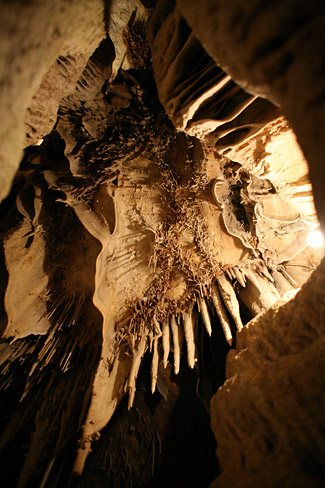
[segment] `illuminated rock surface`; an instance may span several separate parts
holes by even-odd
[[[89,10],[84,3],[31,2],[19,12],[6,4],[3,15],[14,27],[3,32],[5,53],[21,42],[26,52],[26,69],[15,71],[22,57],[19,50],[10,62],[5,56],[1,73],[5,87],[0,93],[6,102],[4,114],[13,113],[9,123],[2,114],[3,160],[2,197],[9,188],[27,136],[27,145],[8,197],[1,203],[1,342],[0,347],[1,427],[1,467],[11,486],[69,486],[73,472],[75,486],[207,486],[222,471],[213,486],[261,486],[266,478],[271,486],[321,486],[324,455],[322,450],[323,320],[323,263],[323,248],[312,249],[306,238],[318,226],[308,165],[282,110],[259,94],[279,103],[271,88],[263,92],[253,76],[245,82],[224,64],[216,65],[217,54],[200,43],[202,15],[207,12],[208,1],[194,23],[192,3],[134,2],[94,2]],[[217,456],[207,414],[211,398],[212,427],[218,445]],[[40,15],[49,21],[50,34],[36,22]],[[316,193],[317,209],[322,209],[321,197]]]

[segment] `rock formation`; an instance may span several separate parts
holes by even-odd
[[[281,300],[266,312],[253,319],[237,336],[237,348],[229,353],[227,360],[227,380],[214,397],[211,404],[212,427],[218,442],[218,458],[223,472],[212,486],[280,486],[317,487],[323,484],[324,450],[324,420],[322,412],[322,401],[324,386],[324,296],[322,292],[324,285],[324,260],[321,265],[293,299]]]
[[[290,14],[291,1],[273,11],[251,3],[241,13],[236,1],[203,2],[199,11],[192,1],[124,2],[34,2],[4,5],[3,56],[1,96],[5,106],[1,132],[3,157],[1,197],[6,197],[1,204],[1,328],[0,361],[2,470],[10,486],[166,486],[207,486],[222,471],[212,486],[321,486],[324,466],[322,406],[323,326],[323,249],[310,248],[306,236],[319,226],[313,199],[314,188],[318,215],[323,225],[319,151],[311,151],[311,131],[301,134],[302,116],[310,98],[302,97],[299,110],[291,108],[296,91],[302,89],[289,70],[303,69],[305,59],[284,63],[296,48],[294,35],[304,36],[312,24],[317,39],[316,16],[322,19],[323,9],[315,2]],[[171,479],[179,429],[173,424],[180,403],[196,421],[192,436],[196,444],[178,463],[173,485]],[[249,40],[251,25],[262,26],[265,17],[271,21],[264,38],[260,26],[255,42]],[[274,44],[273,24],[283,37],[284,22],[289,22],[288,37]],[[218,449],[216,460],[206,410],[210,413]],[[273,49],[275,58],[270,75],[264,75],[264,60],[268,67]],[[302,78],[302,87],[309,87],[309,74]],[[315,118],[319,123],[323,113],[317,106]],[[310,165],[296,142],[294,129]],[[311,99],[319,99],[317,83]],[[207,466],[203,476],[200,464]]]

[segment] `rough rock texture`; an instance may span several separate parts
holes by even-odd
[[[195,424],[194,432],[199,446],[205,436],[206,415],[211,397],[224,380],[226,352],[236,346],[237,334],[250,345],[239,353],[232,370],[243,357],[249,372],[256,366],[259,389],[263,391],[262,370],[276,393],[289,379],[293,385],[293,362],[307,353],[312,336],[298,330],[309,322],[296,313],[304,308],[298,303],[318,298],[310,283],[292,304],[273,309],[260,326],[261,314],[244,333],[247,322],[301,286],[320,260],[323,251],[313,252],[307,245],[306,236],[317,224],[306,162],[296,144],[292,130],[278,108],[270,102],[244,91],[211,59],[173,2],[160,1],[153,15],[147,37],[147,12],[141,3],[152,7],[155,2],[92,3],[90,8],[84,4],[32,1],[22,7],[25,23],[5,4],[4,12],[12,24],[6,53],[26,33],[26,52],[35,63],[22,72],[10,75],[16,58],[4,59],[7,84],[1,95],[20,97],[12,101],[14,117],[22,123],[27,105],[30,142],[50,131],[39,146],[27,146],[9,196],[0,207],[1,332],[0,355],[1,472],[11,485],[52,487],[70,483],[73,470],[76,485],[121,486],[167,485],[168,475],[157,476],[160,462],[173,472],[169,442],[177,443],[178,431],[172,423],[179,400]],[[242,370],[246,394],[230,406],[229,433],[236,418],[245,431],[240,442],[249,454],[246,484],[256,486],[249,470],[252,465],[260,484],[265,473],[256,474],[263,461],[259,453],[272,451],[278,463],[286,463],[278,471],[279,483],[293,482],[301,471],[317,472],[315,459],[305,455],[311,442],[319,443],[317,429],[313,439],[297,428],[293,444],[286,412],[277,406],[267,427],[282,435],[275,450],[263,434],[252,437],[244,424],[256,410],[240,410],[256,385]],[[220,456],[225,477],[234,464],[240,469],[245,461],[234,440],[234,458],[221,428],[221,417],[229,421],[224,401],[219,418]],[[292,338],[271,327],[290,313],[293,347],[285,346]],[[198,486],[197,468],[192,476],[178,476],[177,485]],[[200,467],[204,456],[217,465],[209,444],[196,455]],[[255,348],[262,341],[268,349],[261,352],[261,363],[254,365]],[[43,42],[38,38],[58,24],[61,30]],[[305,383],[301,386],[306,406],[314,394]],[[276,386],[270,373],[279,367],[283,373]],[[214,466],[204,478],[204,484],[217,474]],[[300,397],[293,394],[290,409],[299,406]],[[190,393],[181,394],[188,373]],[[43,26],[38,16],[54,18]],[[29,102],[43,76],[43,82],[33,101]],[[312,324],[319,307],[307,315]],[[8,129],[13,138],[22,126]],[[323,286],[317,273],[314,286]],[[273,395],[267,389],[265,402]],[[22,144],[17,135],[15,148]],[[305,417],[314,412],[312,404]],[[91,449],[99,449],[92,459]]]
[[[115,59],[112,66],[113,76],[115,76],[120,68],[129,69],[131,66],[128,59],[127,51],[127,47],[123,41],[124,33],[126,26],[131,26],[138,22],[145,22],[148,18],[149,13],[145,6],[146,2],[141,2],[141,0],[112,0],[107,3],[107,11],[108,17],[106,22],[108,31],[115,48]],[[141,46],[137,46],[140,50]]]
[[[254,217],[257,223],[250,227],[250,238],[238,228],[236,234],[248,248],[253,247],[249,240],[258,239],[258,250],[269,263],[283,264],[289,273],[296,272],[291,284],[298,287],[304,280],[304,267],[300,267],[296,258],[306,247],[306,221],[312,229],[318,225],[308,173],[308,166],[295,139],[295,135],[286,120],[280,116],[280,110],[266,100],[249,94],[239,87],[208,55],[181,14],[173,1],[160,0],[150,20],[148,35],[151,48],[153,68],[160,100],[175,127],[210,144],[230,160],[238,162],[241,167],[239,181],[235,176],[218,174],[212,186],[215,201],[223,210],[223,218],[228,231],[232,234],[235,223],[231,217],[229,194],[239,191],[247,216],[250,211],[244,201],[254,201]],[[247,303],[246,293],[243,289],[242,297],[249,308],[260,311],[258,303],[251,304],[251,294]],[[243,168],[256,176],[256,180],[250,176],[247,188],[240,181],[245,179]],[[263,292],[264,306],[271,303]],[[284,289],[289,290],[288,286],[284,284]]]
[[[237,82],[251,93],[261,95],[280,105],[293,128],[310,167],[310,175],[314,190],[316,206],[321,224],[325,227],[325,206],[323,196],[323,189],[325,184],[323,165],[323,151],[319,142],[322,138],[325,116],[324,78],[325,74],[323,63],[325,19],[325,7],[323,1],[315,0],[304,2],[294,0],[271,2],[256,0],[244,3],[240,0],[219,0],[215,2],[204,0],[198,10],[196,1],[176,0],[181,12],[206,50],[217,63]]]
[[[239,143],[258,132],[267,124],[281,115],[280,110],[268,101],[249,94],[240,88],[211,58],[204,49],[178,10],[173,2],[164,0],[159,2],[151,18],[148,36],[151,47],[153,67],[160,100],[176,128],[196,137],[207,140],[219,150]]]
[[[67,443],[74,454],[76,436],[80,437],[74,471],[80,475],[92,446],[126,394],[129,408],[133,405],[141,360],[149,348],[151,363],[151,391],[165,391],[159,370],[160,359],[167,366],[170,360],[177,375],[185,352],[189,368],[198,368],[200,383],[198,393],[206,405],[219,381],[211,379],[216,361],[214,353],[211,367],[206,366],[207,357],[200,352],[207,337],[218,338],[223,356],[247,319],[271,305],[296,284],[283,267],[281,257],[269,256],[268,236],[258,237],[257,229],[267,228],[270,215],[256,210],[266,198],[276,201],[281,196],[268,180],[254,175],[250,168],[219,156],[213,148],[198,140],[176,132],[158,102],[147,50],[137,57],[138,70],[122,71],[110,82],[113,57],[111,42],[105,38],[90,58],[72,94],[61,99],[55,131],[46,137],[42,144],[27,151],[10,198],[3,209],[4,255],[9,278],[3,302],[7,317],[2,354],[2,387],[10,390],[17,381],[15,363],[23,361],[25,373],[20,375],[18,392],[35,423],[19,477],[19,487],[33,480],[44,480],[67,462],[64,454]],[[268,210],[273,222],[287,222],[289,233],[282,229],[282,234],[295,235],[289,225],[293,215],[303,236],[309,226],[294,209],[269,204]],[[54,407],[67,374],[72,378],[64,393],[73,406],[66,414],[63,402],[51,422],[52,438],[43,440],[48,425],[43,412]],[[20,433],[19,410],[16,410],[0,441],[5,453],[10,439],[17,443]],[[303,254],[305,243],[295,249],[305,267],[317,262],[317,256]],[[81,375],[75,367],[86,354],[90,359]],[[19,266],[31,277],[28,283],[19,281]],[[71,435],[62,440],[62,425],[71,425]],[[35,390],[48,393],[45,399],[32,400]],[[47,382],[49,368],[57,368],[51,384]],[[38,284],[30,294],[26,289],[31,282]],[[91,327],[94,337],[92,346],[87,338]],[[36,333],[43,335],[32,342],[29,335]],[[199,340],[201,323],[206,330]],[[19,324],[25,314],[31,318]],[[77,402],[82,393],[86,400]],[[128,39],[136,34],[129,30]]]
[[[325,458],[324,439],[325,420],[323,415],[325,407],[324,385],[325,381],[325,320],[325,303],[323,290],[325,286],[325,261],[324,260],[293,300],[290,294],[288,303],[283,299],[266,312],[252,320],[237,336],[237,347],[227,356],[226,381],[211,401],[211,424],[218,443],[217,455],[220,462],[221,474],[212,487],[251,487],[255,486],[316,487],[323,486]]]
[[[69,53],[59,56],[44,77],[40,86],[28,106],[25,119],[25,123],[27,126],[26,140],[24,145],[34,145],[40,143],[45,135],[51,131],[55,124],[57,117],[57,112],[61,98],[66,96],[74,91],[77,82],[88,61],[90,56],[98,45],[98,37],[85,53],[73,55]]]
[[[215,439],[210,427],[210,419],[207,411],[202,411],[202,403],[196,392],[197,379],[195,372],[187,368],[182,367],[179,375],[173,377],[171,365],[165,369],[161,366],[159,370],[168,394],[168,401],[158,393],[151,395],[147,372],[150,367],[150,358],[146,356],[138,380],[138,389],[132,410],[127,409],[127,399],[123,400],[108,425],[102,432],[100,439],[95,443],[87,461],[80,484],[81,488],[91,488],[112,486],[116,488],[162,488],[166,486],[187,487],[208,486],[218,473],[217,461],[215,456]]]
[[[1,49],[0,53],[1,105],[1,122],[0,155],[1,167],[0,200],[8,194],[14,174],[18,167],[25,144],[25,112],[30,105],[27,121],[31,142],[36,142],[55,121],[55,114],[59,100],[73,85],[74,81],[79,75],[84,63],[105,35],[104,24],[104,4],[103,0],[87,1],[63,1],[50,0],[44,1],[34,0],[30,2],[19,1],[11,2],[1,2]],[[73,59],[74,67],[65,71],[60,64],[60,56]],[[72,80],[67,79],[72,75]]]

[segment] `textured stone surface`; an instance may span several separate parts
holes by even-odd
[[[325,125],[325,103],[324,82],[325,72],[323,64],[325,17],[325,7],[323,2],[316,0],[305,2],[294,0],[273,3],[256,0],[244,3],[240,0],[219,0],[215,2],[204,0],[198,10],[196,1],[178,0],[177,4],[181,12],[204,47],[214,60],[243,87],[250,93],[262,95],[280,105],[293,128],[310,167],[310,175],[313,186],[316,206],[321,224],[325,227],[325,207],[323,193],[325,183],[323,165],[323,151],[320,143]]]
[[[129,397],[125,409],[137,404],[134,390],[145,387],[136,381],[142,358],[149,390],[160,392],[157,420],[162,436],[170,422],[173,403],[164,409],[175,375],[180,382],[187,361],[193,389],[207,408],[212,394],[224,380],[224,356],[238,336],[237,350],[229,354],[228,381],[213,404],[213,424],[218,439],[223,473],[216,484],[247,486],[278,485],[316,485],[324,458],[319,434],[323,426],[320,414],[323,321],[323,267],[292,303],[281,302],[243,328],[251,317],[275,304],[285,293],[299,287],[319,261],[319,255],[306,248],[306,232],[316,224],[306,162],[295,146],[293,134],[277,108],[269,102],[243,91],[207,54],[172,2],[159,2],[149,31],[153,65],[152,69],[142,5],[138,2],[34,2],[3,2],[5,24],[1,76],[5,101],[3,116],[13,112],[4,132],[6,159],[13,172],[23,140],[23,121],[27,111],[28,143],[34,143],[56,125],[41,145],[27,148],[10,195],[1,208],[1,301],[3,338],[0,345],[0,409],[3,431],[0,440],[2,473],[20,486],[61,486],[70,476],[77,451],[76,473],[80,474],[90,449],[128,391]],[[123,441],[113,456],[122,456],[109,470],[132,485],[132,466],[141,478],[139,459],[146,463],[156,434],[144,435],[152,423],[146,404],[142,410],[148,418],[134,430],[131,413],[123,427]],[[250,2],[230,20],[230,28],[247,20],[248,30],[270,10],[262,3]],[[247,75],[246,89],[264,94],[273,80],[267,71],[265,87],[254,71]],[[210,2],[212,24],[206,21],[211,41],[215,7],[232,16],[236,2]],[[141,458],[127,444],[129,430],[142,438],[144,450]],[[258,33],[256,46],[262,41],[264,59],[278,44],[263,44],[272,31],[263,32],[269,21]],[[277,2],[281,35],[289,4]],[[236,55],[236,30],[229,41],[229,61]],[[197,20],[204,19],[206,2],[202,3]],[[105,37],[104,22],[113,41]],[[251,52],[242,57],[248,66]],[[154,464],[155,447],[148,459]],[[246,44],[247,51],[255,45],[253,41]]]
[[[25,118],[26,130],[26,139],[24,142],[24,146],[38,144],[53,128],[57,118],[57,112],[61,98],[66,96],[73,92],[80,76],[85,67],[90,56],[99,43],[97,38],[94,43],[91,43],[85,53],[73,55],[68,53],[64,55],[60,55],[43,78],[40,86],[30,102],[27,109]]]
[[[225,148],[232,147],[260,131],[265,125],[278,118],[281,114],[280,110],[267,100],[259,98],[246,92],[237,85],[230,76],[221,69],[207,53],[173,2],[166,0],[160,0],[150,20],[148,34],[152,55],[152,62],[160,100],[173,123],[176,128],[183,131],[192,136],[207,140],[219,150]]]
[[[237,336],[237,348],[228,355],[226,373],[227,380],[211,401],[211,423],[218,445],[217,453],[221,468],[221,476],[214,482],[213,487],[250,487],[257,486],[314,487],[323,486],[325,457],[324,440],[325,419],[323,414],[325,407],[324,385],[325,379],[325,319],[325,302],[324,298],[325,276],[324,260],[295,298],[285,303],[285,298],[263,314],[257,316]]]
[[[14,174],[18,167],[25,142],[25,112],[30,105],[27,120],[31,142],[36,142],[34,134],[38,140],[54,120],[57,105],[61,96],[70,89],[81,69],[79,62],[87,59],[104,36],[104,2],[100,0],[89,1],[77,1],[35,0],[28,2],[18,0],[13,2],[1,2],[1,13],[0,72],[1,88],[0,92],[1,110],[0,154],[1,168],[0,198],[3,199],[8,193]],[[68,76],[72,75],[72,80],[68,80],[66,75],[56,64],[56,60],[60,56],[73,56],[76,62]],[[45,129],[40,128],[44,123]]]

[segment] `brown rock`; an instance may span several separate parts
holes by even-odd
[[[325,378],[324,341],[325,323],[324,319],[325,307],[323,292],[325,284],[325,264],[324,260],[295,298],[285,303],[283,299],[266,312],[257,316],[237,336],[237,349],[228,354],[226,375],[227,380],[211,401],[211,423],[218,445],[217,453],[222,473],[212,486],[217,487],[248,487],[259,486],[314,487],[323,486],[322,470],[325,460],[324,440],[323,436],[325,425],[323,412],[325,408],[324,385]]]

